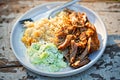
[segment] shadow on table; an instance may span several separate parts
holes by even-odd
[[[107,44],[108,46],[116,44],[116,46],[119,42],[120,44],[120,34],[118,35],[119,34],[115,35],[108,35],[108,40]]]

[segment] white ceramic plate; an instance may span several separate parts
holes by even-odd
[[[23,34],[23,29],[24,29],[22,24],[19,23],[19,21],[24,19],[34,17],[34,16],[47,11],[50,9],[54,8],[54,7],[62,5],[64,3],[58,2],[53,2],[51,3],[43,4],[38,6],[34,8],[33,8],[27,12],[20,18],[18,19],[13,27],[11,35],[11,46],[15,55],[22,65],[31,71],[41,75],[56,77],[60,77],[73,75],[74,74],[79,73],[87,69],[93,65],[101,56],[102,55],[104,50],[105,50],[107,39],[107,34],[106,29],[102,21],[98,15],[93,11],[85,7],[78,4],[75,4],[69,7],[67,7],[76,11],[84,12],[88,15],[87,16],[91,23],[95,25],[98,35],[101,45],[100,43],[100,49],[97,51],[91,54],[90,54],[89,58],[90,56],[91,61],[86,65],[77,69],[75,69],[69,68],[64,71],[60,72],[45,72],[40,70],[34,66],[27,60],[25,56],[26,52],[26,48],[22,42],[21,43],[21,38]]]

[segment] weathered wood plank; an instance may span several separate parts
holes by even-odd
[[[24,78],[27,78],[26,74],[27,76],[26,70],[22,67],[8,67],[10,68],[5,68],[1,69],[0,67],[0,80],[27,80]]]
[[[81,0],[81,2],[103,2],[107,1],[112,2],[120,2],[120,0]],[[51,2],[54,1],[71,1],[69,0],[38,0],[41,1]],[[2,0],[0,1],[1,3],[8,2],[15,2],[16,0]],[[34,0],[26,0],[29,1],[36,1]],[[24,1],[22,0],[18,0],[16,1]]]
[[[0,9],[1,8],[0,10],[3,12],[1,13],[0,14],[5,13],[7,14],[11,12],[16,12],[17,13],[26,11],[32,7],[39,5],[42,3],[47,3],[47,1],[40,1],[34,0],[36,1],[31,1],[27,0],[29,1],[23,1],[25,2],[21,1],[17,0],[19,1],[10,2],[6,4],[7,3],[1,3],[0,7],[1,5]],[[90,8],[93,10],[102,11],[117,11],[115,12],[120,11],[120,3],[118,2],[81,2],[79,3]],[[6,11],[5,8],[9,9]],[[61,2],[66,2],[64,1],[63,1]],[[52,2],[54,2],[53,0]],[[102,3],[102,7],[101,5]]]
[[[10,46],[10,42],[9,42],[11,30],[14,23],[22,14],[31,8],[40,4],[49,2],[52,0],[43,1],[45,0],[39,0],[41,1],[35,0],[28,0],[23,2],[22,0],[16,0],[18,1],[12,0],[6,0],[8,1],[6,4],[4,0],[1,5],[1,0],[0,3],[0,80],[19,80],[17,79],[24,80],[35,80],[33,79],[40,80],[49,80],[47,79],[54,80],[87,80],[89,77],[89,79],[100,80],[113,80],[120,79],[119,72],[120,74],[120,62],[119,64],[120,58],[120,2],[113,1],[109,0],[105,0],[105,2],[102,0],[103,1],[98,0],[96,1],[94,0],[88,1],[90,0],[85,0],[81,2],[79,3],[93,10],[100,15],[107,28],[108,34],[108,40],[107,47],[102,57],[96,64],[86,71],[79,74],[68,77],[62,78],[53,78],[41,76],[39,76],[28,71],[25,70],[27,69],[23,69],[22,65],[19,63],[12,51]],[[55,1],[57,0],[53,0],[51,1]],[[62,0],[63,2],[65,1],[63,0]]]

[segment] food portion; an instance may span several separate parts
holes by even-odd
[[[86,13],[82,13],[73,11],[73,10],[66,9],[62,11],[53,18],[49,19],[42,19],[38,21],[34,22],[30,22],[26,21],[24,25],[25,25],[26,28],[22,38],[22,41],[28,49],[27,48],[27,52],[30,58],[31,63],[36,64],[43,64],[49,67],[51,66],[55,68],[55,70],[49,68],[50,70],[48,71],[54,71],[52,72],[58,71],[61,69],[59,68],[64,68],[68,65],[73,68],[78,68],[85,65],[90,62],[88,55],[95,51],[99,49],[100,43],[97,34],[95,26],[92,24],[91,24],[86,15]],[[53,59],[53,63],[49,63],[49,60]]]
[[[56,43],[57,46],[58,44],[58,49],[64,51],[64,50],[68,50],[66,54],[65,53],[65,57],[70,64],[70,66],[74,68],[78,68],[88,63],[89,63],[90,59],[89,61],[88,54],[89,54],[99,49],[100,43],[98,39],[97,33],[95,28],[94,25],[93,25],[89,22],[85,13],[76,12],[69,10],[67,10],[65,11],[68,16],[68,18],[70,22],[69,26],[65,26],[60,28],[56,33],[55,37]]]
[[[31,63],[36,64],[38,64],[44,66],[48,66],[46,67],[42,67],[42,70],[45,70],[50,72],[54,72],[58,71],[62,68],[64,68],[68,65],[63,61],[63,55],[57,48],[54,44],[50,43],[43,44],[41,43],[32,43],[32,45],[27,49],[27,53],[31,62]]]

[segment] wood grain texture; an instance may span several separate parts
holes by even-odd
[[[120,80],[120,38],[120,1],[118,0],[83,0],[80,4],[85,6],[93,10],[98,14],[99,14],[105,25],[107,29],[108,35],[108,40],[107,47],[103,55],[97,62],[97,63],[87,70],[83,72],[72,76],[59,78],[56,78],[41,76],[33,73],[23,67],[16,58],[11,49],[10,44],[10,36],[11,30],[15,21],[25,12],[33,7],[34,7],[43,3],[51,2],[56,1],[56,0],[26,0],[27,1],[19,0],[0,0],[0,80]],[[65,2],[69,0],[67,0],[62,0],[62,2]],[[58,1],[60,1],[61,0],[57,0]]]

